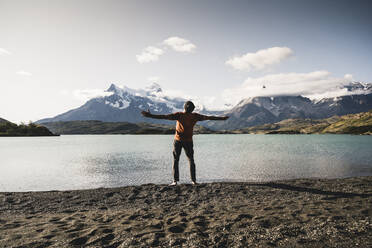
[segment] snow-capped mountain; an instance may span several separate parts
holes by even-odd
[[[243,100],[233,108],[225,113],[230,117],[227,121],[221,122],[208,122],[206,126],[213,129],[235,129],[259,125],[278,122],[285,119],[302,119],[306,118],[317,119],[327,118],[336,115],[341,115],[350,114],[368,111],[372,109],[372,93],[370,94],[349,95],[332,98],[326,98],[317,101],[301,96],[288,96],[266,97],[256,97]]]
[[[156,112],[171,112],[182,111],[185,99],[179,98],[171,98],[165,95],[160,87],[157,83],[153,83],[144,89],[132,89],[125,86],[121,87],[113,84],[108,88],[107,92],[111,92],[113,94],[103,99],[104,103],[114,108],[117,108],[122,110],[131,107],[137,107],[140,109],[145,110],[149,109]]]
[[[121,87],[113,84],[106,90],[106,96],[98,97],[91,99],[80,107],[54,117],[40,120],[36,123],[54,122],[59,121],[86,120],[97,120],[109,122],[119,122],[123,121],[136,123],[141,122],[164,123],[170,123],[166,121],[145,118],[139,113],[143,110],[149,110],[154,113],[159,114],[170,114],[168,113],[183,111],[183,106],[186,100],[186,99],[176,97],[172,97],[165,95],[159,84],[154,83],[143,89],[132,89],[125,86]],[[201,104],[196,104],[196,111],[206,113],[205,109]]]
[[[342,115],[368,111],[372,109],[372,84],[354,82],[345,86],[346,95],[331,98],[315,99],[299,96],[252,97],[243,100],[229,110],[225,111],[210,111],[204,108],[202,104],[197,104],[196,111],[200,113],[218,115],[226,114],[231,117],[226,121],[212,121],[200,122],[200,124],[213,129],[234,129],[277,122],[285,119],[296,118],[307,118],[318,119],[330,117],[334,115]],[[154,83],[143,89],[132,89],[124,86],[122,87],[112,84],[106,91],[104,96],[93,98],[80,107],[54,117],[40,120],[39,119],[38,123],[61,121],[84,120],[98,120],[108,122],[121,122],[123,121],[135,123],[141,122],[162,123],[170,124],[173,122],[168,121],[145,118],[139,112],[149,109],[152,112],[158,114],[168,114],[174,112],[183,111],[183,107],[184,103],[187,99],[176,97],[171,97],[164,93],[160,86]]]
[[[372,83],[358,82],[352,82],[349,84],[344,86],[344,88],[346,88],[348,92],[354,95],[363,94],[371,94],[372,92]]]

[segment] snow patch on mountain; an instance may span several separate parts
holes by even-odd
[[[105,104],[109,105],[115,108],[122,109],[127,109],[125,108],[129,107],[130,103],[129,101],[123,100],[119,100],[114,103],[108,102],[110,101],[105,101]]]
[[[124,86],[120,86],[113,84],[105,91],[110,92],[116,97],[110,98],[105,97],[105,104],[109,105],[116,108],[123,109],[127,108],[134,99],[139,97],[144,98],[150,100],[147,104],[142,104],[138,106],[141,108],[150,108],[155,111],[161,111],[159,104],[163,104],[173,112],[183,111],[183,105],[186,99],[179,97],[172,97],[166,94],[162,89],[160,85],[156,83],[152,83],[143,89],[134,89]],[[201,110],[205,109],[203,105],[199,102],[195,102],[196,110]]]

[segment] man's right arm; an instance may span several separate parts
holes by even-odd
[[[141,114],[145,117],[157,119],[175,120],[179,119],[178,118],[178,117],[177,113],[170,114],[166,115],[161,115],[151,114],[150,111],[142,111]]]

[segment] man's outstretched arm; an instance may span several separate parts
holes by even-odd
[[[199,115],[201,117],[199,118],[201,121],[206,120],[226,120],[230,117],[226,116],[221,116],[223,117],[217,116],[213,116]]]
[[[177,120],[177,114],[160,115],[152,114],[151,114],[149,110],[147,111],[141,111],[141,114],[145,117],[157,119],[176,120]]]
[[[205,120],[226,120],[230,117],[226,116],[221,116],[223,117],[215,116],[205,116],[208,118]]]
[[[207,116],[208,119],[206,120],[226,120],[230,117],[226,116],[221,116],[223,117],[215,116]]]

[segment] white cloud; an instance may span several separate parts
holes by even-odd
[[[60,90],[59,93],[60,95],[65,96],[69,95],[70,93],[68,90],[64,89],[62,90]]]
[[[248,71],[253,70],[261,70],[271,65],[277,64],[293,55],[293,51],[287,47],[273,47],[265,49],[259,50],[254,53],[247,53],[241,56],[236,56],[229,59],[224,64],[231,66],[235,69],[240,70],[244,70]]]
[[[0,55],[10,55],[11,53],[5,49],[4,48],[0,48]]]
[[[353,81],[353,76],[350,74],[345,74],[344,77],[346,79],[350,79],[348,80]]]
[[[148,77],[147,80],[147,81],[151,83],[158,82],[160,79],[160,77],[156,76],[150,76],[152,77]]]
[[[175,37],[170,37],[162,42],[164,43],[164,44],[170,47],[174,50],[178,52],[193,52],[196,48],[197,47],[188,40],[179,37],[173,36]]]
[[[113,92],[108,92],[104,90],[100,89],[88,89],[82,90],[78,89],[73,91],[73,95],[78,99],[83,101],[87,101],[88,100],[96,97],[100,97],[109,96],[113,94]]]
[[[313,99],[319,99],[325,97],[332,97],[349,94],[346,89],[341,87],[353,81],[352,75],[347,74],[343,77],[332,77],[330,72],[324,70],[322,71],[317,71],[306,73],[288,73],[272,74],[261,77],[253,78],[247,78],[243,84],[238,87],[224,90],[223,97],[228,103],[236,104],[241,100],[249,97],[262,96],[295,95],[299,95],[306,96]]]
[[[158,61],[160,56],[164,54],[164,49],[166,49],[166,45],[170,47],[174,50],[178,52],[193,52],[196,48],[197,47],[188,40],[178,37],[170,37],[162,42],[163,46],[162,49],[154,46],[149,46],[142,50],[142,54],[136,55],[137,61],[140,63],[147,63],[155,61]]]
[[[20,70],[22,71],[17,71],[16,73],[23,76],[32,76],[32,73],[26,71]]]
[[[147,63],[155,61],[157,61],[159,58],[164,52],[162,49],[152,46],[148,46],[147,48],[143,49],[142,53],[138,55],[136,55],[137,61],[140,63]]]

